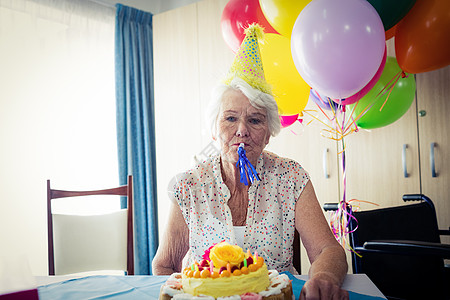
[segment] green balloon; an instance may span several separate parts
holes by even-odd
[[[379,128],[393,123],[405,114],[414,100],[416,87],[415,79],[413,74],[406,74],[405,78],[396,76],[402,71],[399,66],[395,57],[387,57],[386,63],[383,71],[379,79],[372,89],[362,98],[354,104],[349,105],[348,111],[352,111],[356,105],[353,115],[355,119],[359,116],[362,115],[356,122],[359,127],[365,129],[370,129]],[[389,96],[389,87],[394,83],[397,78],[399,78],[392,90]],[[368,108],[364,114],[363,111]],[[382,111],[379,110],[383,106]]]
[[[377,11],[383,23],[385,31],[391,28],[399,22],[409,11],[413,6],[417,0],[367,0]],[[449,0],[442,0],[447,1]]]

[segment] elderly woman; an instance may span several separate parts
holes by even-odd
[[[166,233],[153,261],[153,273],[159,275],[181,272],[183,259],[201,261],[201,256],[208,247],[224,240],[259,253],[265,260],[269,268],[296,273],[293,267],[293,242],[295,228],[299,232],[311,262],[310,276],[303,289],[301,299],[348,299],[347,292],[339,289],[347,271],[347,265],[344,250],[334,237],[325,219],[315,195],[314,188],[307,174],[297,162],[263,150],[271,138],[281,130],[276,103],[272,96],[253,88],[242,79],[234,78],[230,84],[221,86],[217,90],[213,110],[213,138],[221,143],[221,153],[201,163],[195,168],[176,177],[170,185],[171,198],[175,200],[172,206]],[[248,185],[241,183],[239,169],[235,166],[239,158],[237,149],[242,142],[248,159],[258,173],[260,180]]]
[[[269,269],[297,273],[293,266],[293,245],[295,230],[299,232],[311,263],[308,280],[303,287],[300,299],[348,299],[348,293],[340,288],[347,271],[346,255],[343,249],[334,237],[325,219],[306,171],[296,161],[280,157],[264,150],[271,137],[279,133],[280,127],[277,104],[265,79],[259,49],[259,41],[263,36],[262,29],[253,23],[246,31],[246,35],[236,56],[227,78],[215,91],[210,109],[211,124],[213,139],[218,140],[221,146],[221,153],[211,157],[190,170],[176,176],[169,185],[169,195],[172,200],[172,206],[165,234],[152,264],[154,274],[161,275],[179,272],[195,260],[200,261],[203,254],[210,246],[223,241],[241,246],[245,250],[255,251],[263,257]],[[249,161],[259,176],[247,185],[246,177],[254,178],[236,166],[240,159],[238,149],[242,143]]]

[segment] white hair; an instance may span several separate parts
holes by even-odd
[[[239,90],[248,98],[251,105],[258,109],[265,109],[267,114],[268,126],[271,136],[275,136],[281,131],[281,125],[278,113],[278,106],[273,96],[254,88],[241,78],[235,77],[229,85],[224,84],[220,84],[213,90],[212,97],[207,110],[206,120],[213,136],[217,136],[217,122],[224,93],[230,90]]]

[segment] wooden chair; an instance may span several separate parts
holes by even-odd
[[[133,197],[132,176],[129,175],[127,184],[119,187],[92,191],[72,191],[52,189],[49,180],[47,180],[47,207],[48,229],[48,251],[49,275],[56,275],[103,270],[121,270],[130,275],[134,275],[133,234]],[[76,197],[96,195],[114,195],[127,197],[127,209],[123,209],[109,213],[98,215],[90,215],[86,216],[52,213],[52,199],[74,197],[74,200],[81,199]]]
[[[293,246],[293,265],[296,270],[297,270],[298,274],[302,274],[301,265],[301,247],[300,236],[297,230],[295,229],[294,239]]]

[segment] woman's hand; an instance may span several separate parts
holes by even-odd
[[[349,299],[348,292],[341,289],[340,287],[346,275],[348,269],[345,252],[342,246],[338,243],[331,230],[325,218],[319,203],[317,199],[311,182],[308,182],[298,200],[296,204],[296,217],[295,221],[297,229],[307,252],[311,265],[309,272],[310,279],[305,284],[301,292],[300,299]]]
[[[325,273],[320,273],[309,279],[302,288],[299,300],[323,300],[327,299],[334,300],[349,300],[349,295],[347,291],[340,288],[338,284],[334,282],[333,278],[329,276]]]

